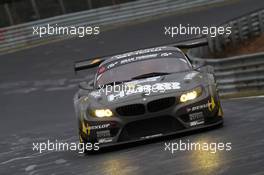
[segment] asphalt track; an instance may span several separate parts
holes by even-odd
[[[73,112],[72,98],[79,82],[84,80],[91,79],[93,71],[75,76],[72,69],[74,60],[108,54],[171,42],[172,40],[163,35],[163,25],[176,25],[180,23],[195,25],[215,25],[220,24],[227,20],[254,10],[264,7],[264,0],[245,1],[235,1],[222,5],[165,17],[138,24],[129,25],[115,29],[102,32],[100,36],[87,39],[75,39],[46,45],[10,54],[0,56],[0,160],[0,175],[21,174],[84,174],[90,175],[97,174],[125,175],[136,174],[251,174],[264,174],[264,133],[263,125],[264,103],[264,98],[236,99],[222,101],[225,114],[225,124],[223,128],[193,134],[183,135],[150,142],[124,146],[99,154],[85,156],[76,152],[48,152],[40,154],[32,150],[32,142],[39,142],[54,141],[77,142],[77,122]],[[220,151],[214,154],[208,152],[186,151],[178,151],[173,154],[164,150],[164,142],[177,142],[181,141],[186,142],[232,142],[232,151]],[[178,41],[187,39],[191,36],[180,36],[173,41]]]

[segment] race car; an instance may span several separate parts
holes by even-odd
[[[144,49],[111,56],[76,62],[75,67],[76,71],[97,67],[96,73],[94,79],[90,82],[81,83],[79,91],[74,95],[74,102],[75,110],[79,125],[79,137],[81,143],[98,143],[102,147],[131,142],[171,135],[213,126],[222,125],[223,121],[223,112],[221,106],[214,74],[210,69],[194,68],[189,59],[182,50],[175,46],[170,45]]]

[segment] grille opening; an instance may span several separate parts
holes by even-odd
[[[151,112],[155,112],[166,109],[174,105],[176,101],[176,98],[174,97],[167,97],[169,98],[165,98],[152,101],[147,104],[148,111]]]
[[[119,138],[119,141],[122,141],[140,139],[141,137],[148,136],[158,134],[166,134],[184,129],[184,127],[178,120],[173,117],[169,116],[160,116],[158,117],[141,120],[129,123],[124,127]]]
[[[186,122],[190,122],[190,121],[189,117],[190,119],[189,114],[183,114],[185,115],[181,115],[179,118],[183,121]]]
[[[128,116],[141,115],[145,113],[145,106],[142,104],[131,104],[133,105],[128,105],[120,107],[117,108],[116,111],[119,115],[124,116]]]

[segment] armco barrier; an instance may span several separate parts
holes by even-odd
[[[232,20],[221,26],[232,26],[232,34],[228,36],[217,36],[213,38],[207,35],[208,46],[206,46],[190,49],[187,54],[194,64],[199,65],[204,64],[213,66],[215,70],[215,73],[219,89],[221,95],[238,94],[236,93],[244,92],[264,90],[264,52],[260,53],[238,56],[226,58],[207,58],[210,53],[217,53],[222,51],[226,47],[230,47],[230,45],[239,43],[253,36],[257,36],[261,35],[264,31],[264,10],[262,9],[245,15]]]
[[[80,12],[58,16],[50,18],[27,23],[4,28],[0,28],[0,54],[16,49],[33,46],[42,43],[48,42],[52,40],[57,40],[62,38],[62,36],[46,36],[41,38],[37,36],[33,36],[33,26],[40,26],[49,24],[52,25],[58,24],[58,26],[99,26],[103,26],[115,24],[122,22],[129,22],[135,20],[171,12],[183,10],[216,3],[226,1],[224,0],[159,0],[139,0],[132,2],[111,6]]]
[[[198,58],[192,55],[196,54],[192,54],[189,50],[188,55],[194,64],[199,65],[204,64],[213,66],[215,71],[216,79],[219,89],[220,95],[226,95],[235,94],[243,92],[255,91],[264,90],[264,52],[260,53],[233,57],[218,59],[212,59]]]
[[[215,53],[223,51],[225,47],[229,47],[243,41],[255,36],[258,36],[264,33],[264,9],[257,11],[232,20],[222,26],[229,26],[232,28],[232,32],[230,36],[223,35],[219,35],[216,37],[212,37],[208,36],[209,50],[211,53]],[[205,55],[208,50],[204,50],[206,52],[201,54]]]

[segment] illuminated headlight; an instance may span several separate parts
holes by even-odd
[[[180,102],[185,102],[196,99],[196,98],[202,94],[202,88],[200,87],[198,87],[196,88],[191,91],[185,93],[181,95],[180,100]]]
[[[109,109],[96,109],[98,110],[94,110],[94,116],[100,118],[107,117],[111,117],[113,114],[111,110]]]

